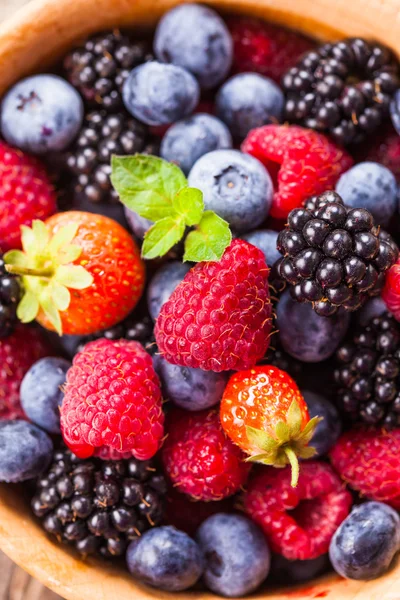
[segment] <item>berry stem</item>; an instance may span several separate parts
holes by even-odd
[[[291,474],[291,486],[296,487],[298,483],[299,475],[299,463],[296,454],[292,448],[288,446],[284,446],[283,449],[288,459],[292,469]]]
[[[5,267],[8,273],[17,275],[22,276],[34,276],[46,278],[51,278],[54,274],[54,270],[51,268],[43,268],[41,269],[25,267],[8,264],[6,264]]]

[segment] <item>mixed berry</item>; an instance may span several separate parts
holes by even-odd
[[[399,198],[400,156],[400,65],[388,47],[358,37],[321,45],[287,29],[245,17],[222,17],[209,7],[188,2],[165,13],[151,37],[116,29],[98,33],[71,50],[53,72],[32,75],[12,86],[2,98],[0,126],[0,483],[23,483],[35,517],[45,533],[81,556],[123,561],[134,580],[172,593],[195,587],[228,597],[245,596],[262,587],[305,582],[333,568],[342,578],[372,580],[387,572],[400,548],[400,240]]]

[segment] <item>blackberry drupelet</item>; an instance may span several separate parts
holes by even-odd
[[[65,448],[55,452],[52,464],[47,472],[38,480],[35,494],[32,500],[32,509],[35,515],[41,519],[43,528],[49,533],[65,543],[74,545],[81,555],[99,554],[107,558],[123,556],[129,542],[151,527],[160,524],[163,517],[163,498],[166,492],[166,485],[163,476],[151,461],[140,461],[133,458],[121,461],[105,462],[98,459],[81,460]]]
[[[278,250],[284,255],[278,265],[278,270],[282,278],[288,282],[293,298],[300,302],[311,302],[318,315],[331,316],[341,307],[349,311],[358,310],[368,296],[379,295],[384,283],[384,273],[397,261],[398,249],[390,235],[374,226],[373,218],[370,212],[361,208],[347,208],[337,193],[330,191],[307,200],[303,208],[296,208],[289,213],[286,228],[280,232],[277,241]]]
[[[72,186],[76,194],[83,194],[89,201],[98,202],[104,201],[119,202],[118,195],[110,183],[111,165],[111,158],[113,154],[122,155],[131,155],[146,149],[148,131],[146,126],[124,112],[109,114],[103,110],[86,113],[82,128],[70,151],[65,156],[66,167],[73,175]]]
[[[124,35],[118,30],[114,30],[91,37],[82,45],[71,51],[64,59],[64,67],[68,80],[82,95],[90,106],[101,107],[109,111],[119,110],[123,105],[121,91],[124,83],[131,70],[142,63],[152,59],[149,44],[145,41],[133,42],[128,36]]]
[[[348,416],[351,421],[383,426],[388,429],[400,426],[400,325],[388,312],[376,317],[372,318],[367,325],[356,332],[352,340],[344,344],[337,350],[336,357],[338,365],[334,373],[336,383],[338,387],[338,392],[337,396],[339,408]]]
[[[329,134],[335,141],[342,145],[360,142],[380,125],[384,117],[388,114],[391,97],[400,84],[399,77],[399,65],[393,54],[387,47],[358,38],[351,38],[332,44],[325,44],[316,50],[312,50],[303,56],[295,67],[291,68],[283,77],[282,84],[286,95],[285,118],[290,122],[300,124],[312,129]]]
[[[20,297],[20,287],[18,278],[9,274],[6,270],[2,254],[0,252],[0,339],[8,336],[12,333],[17,322],[16,310]]]

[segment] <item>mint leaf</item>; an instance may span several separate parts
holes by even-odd
[[[197,228],[188,235],[185,242],[185,248],[184,261],[198,262],[203,261],[218,261],[222,256],[225,250],[231,242],[232,236],[229,228],[229,224],[212,211],[205,211]]]
[[[187,186],[187,180],[180,168],[174,164],[157,157],[139,154],[132,156],[113,156],[111,162],[112,170],[111,181],[123,204],[143,217],[155,221],[174,215],[175,211],[172,206],[173,197],[183,188]]]
[[[185,230],[185,224],[182,218],[167,217],[158,221],[146,232],[142,248],[142,256],[147,259],[155,258],[165,254],[183,237]]]
[[[187,226],[192,226],[198,224],[201,220],[204,208],[203,195],[201,191],[197,188],[185,187],[176,194],[172,201],[172,205],[177,214],[183,217]]]

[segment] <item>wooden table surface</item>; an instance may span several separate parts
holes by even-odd
[[[31,577],[24,571],[15,565],[10,559],[0,552],[0,600],[62,600],[59,596],[49,590]],[[0,0],[0,20],[5,18],[29,0]]]

